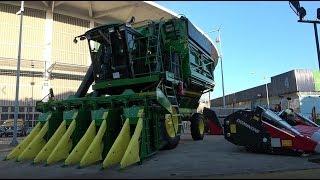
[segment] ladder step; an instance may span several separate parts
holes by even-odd
[[[167,95],[167,97],[172,98],[177,98],[175,96]]]

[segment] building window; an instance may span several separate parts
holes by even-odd
[[[31,121],[32,119],[32,114],[27,114],[26,119],[27,121]]]
[[[24,121],[25,117],[25,114],[18,114],[18,119],[23,119]]]
[[[1,114],[1,120],[4,120],[2,121],[7,120],[8,120],[8,114]]]
[[[2,112],[8,112],[9,108],[7,106],[3,106],[2,108]]]
[[[19,112],[24,112],[24,109],[26,108],[22,107],[19,107]]]
[[[27,112],[33,112],[33,107],[28,107],[27,110],[28,108]]]

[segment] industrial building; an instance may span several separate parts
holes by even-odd
[[[225,96],[226,105],[225,109],[235,109],[252,108],[258,105],[264,106],[266,107],[268,103],[267,98],[267,93],[268,91],[269,107],[273,110],[277,105],[281,105],[281,109],[290,108],[294,109],[294,110],[303,114],[308,117],[312,117],[312,109],[314,109],[318,117],[320,114],[320,72],[316,71],[301,69],[296,69],[271,77],[271,82],[266,84],[230,94]],[[223,99],[224,98],[221,97],[211,100],[211,107],[218,109],[222,112],[223,103]]]
[[[147,20],[163,19],[171,18],[178,15],[152,2],[134,1],[25,1],[24,8],[22,37],[21,66],[19,100],[19,113],[18,118],[26,120],[30,126],[34,125],[35,120],[39,114],[35,109],[35,103],[40,100],[48,94],[51,87],[57,99],[64,99],[75,92],[80,84],[83,77],[91,62],[87,42],[83,41],[75,44],[73,42],[74,37],[83,34],[88,30],[97,26],[107,23],[120,23],[127,22],[133,15],[135,18],[135,24]],[[13,119],[15,94],[16,90],[16,77],[19,35],[20,16],[16,14],[20,9],[20,1],[0,1],[0,34],[1,38],[0,61],[0,122],[9,119]]]

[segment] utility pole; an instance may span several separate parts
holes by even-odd
[[[299,1],[289,1],[289,4],[292,9],[299,18],[298,22],[303,23],[309,23],[313,24],[315,37],[316,44],[316,48],[318,61],[318,67],[320,71],[320,54],[319,41],[318,37],[317,24],[320,24],[320,21],[318,20],[304,20],[304,18],[306,15],[307,14],[305,8],[301,6],[300,5]],[[320,8],[318,8],[317,11],[317,19],[320,19]]]
[[[221,72],[222,84],[223,100],[223,106],[225,109],[226,104],[225,99],[224,84],[223,68],[222,48],[221,37],[220,32],[220,28],[218,29],[219,47],[220,51],[219,55],[220,53],[221,67]]]
[[[20,27],[19,38],[18,55],[17,65],[16,80],[16,88],[15,101],[14,122],[14,127],[13,138],[10,144],[10,145],[15,146],[18,144],[17,137],[17,123],[19,107],[19,86],[20,70],[21,52],[22,31],[22,27],[24,8],[24,1],[21,1],[21,6],[20,11],[15,14],[19,15],[20,13]]]
[[[216,30],[214,30],[208,33],[217,32],[218,32],[218,39],[216,39],[216,43],[219,43],[219,56],[221,63],[221,71],[222,85],[223,101],[223,105],[224,109],[226,105],[225,99],[224,84],[223,68],[222,50],[221,35],[220,30],[221,26]]]

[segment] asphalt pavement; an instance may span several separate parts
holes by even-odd
[[[320,164],[307,161],[311,157],[305,156],[292,156],[274,155],[250,153],[244,150],[244,148],[238,147],[228,142],[221,136],[212,136],[206,135],[203,141],[193,141],[189,133],[182,136],[179,146],[172,150],[160,151],[149,159],[145,161],[140,165],[136,164],[121,171],[118,165],[101,171],[101,163],[86,168],[78,169],[77,166],[69,167],[61,167],[62,163],[49,166],[39,165],[32,165],[31,162],[0,161],[0,177],[5,178],[34,178],[38,179],[47,178],[133,178],[151,178],[155,179],[162,178],[227,178],[231,177],[242,178],[253,178],[266,177],[266,174],[274,178],[285,178],[289,176],[297,177],[294,173],[304,172],[308,171],[308,173],[299,173],[304,179],[309,172],[309,177],[315,176],[315,173],[320,172]],[[4,158],[5,154],[1,154],[0,159]]]

